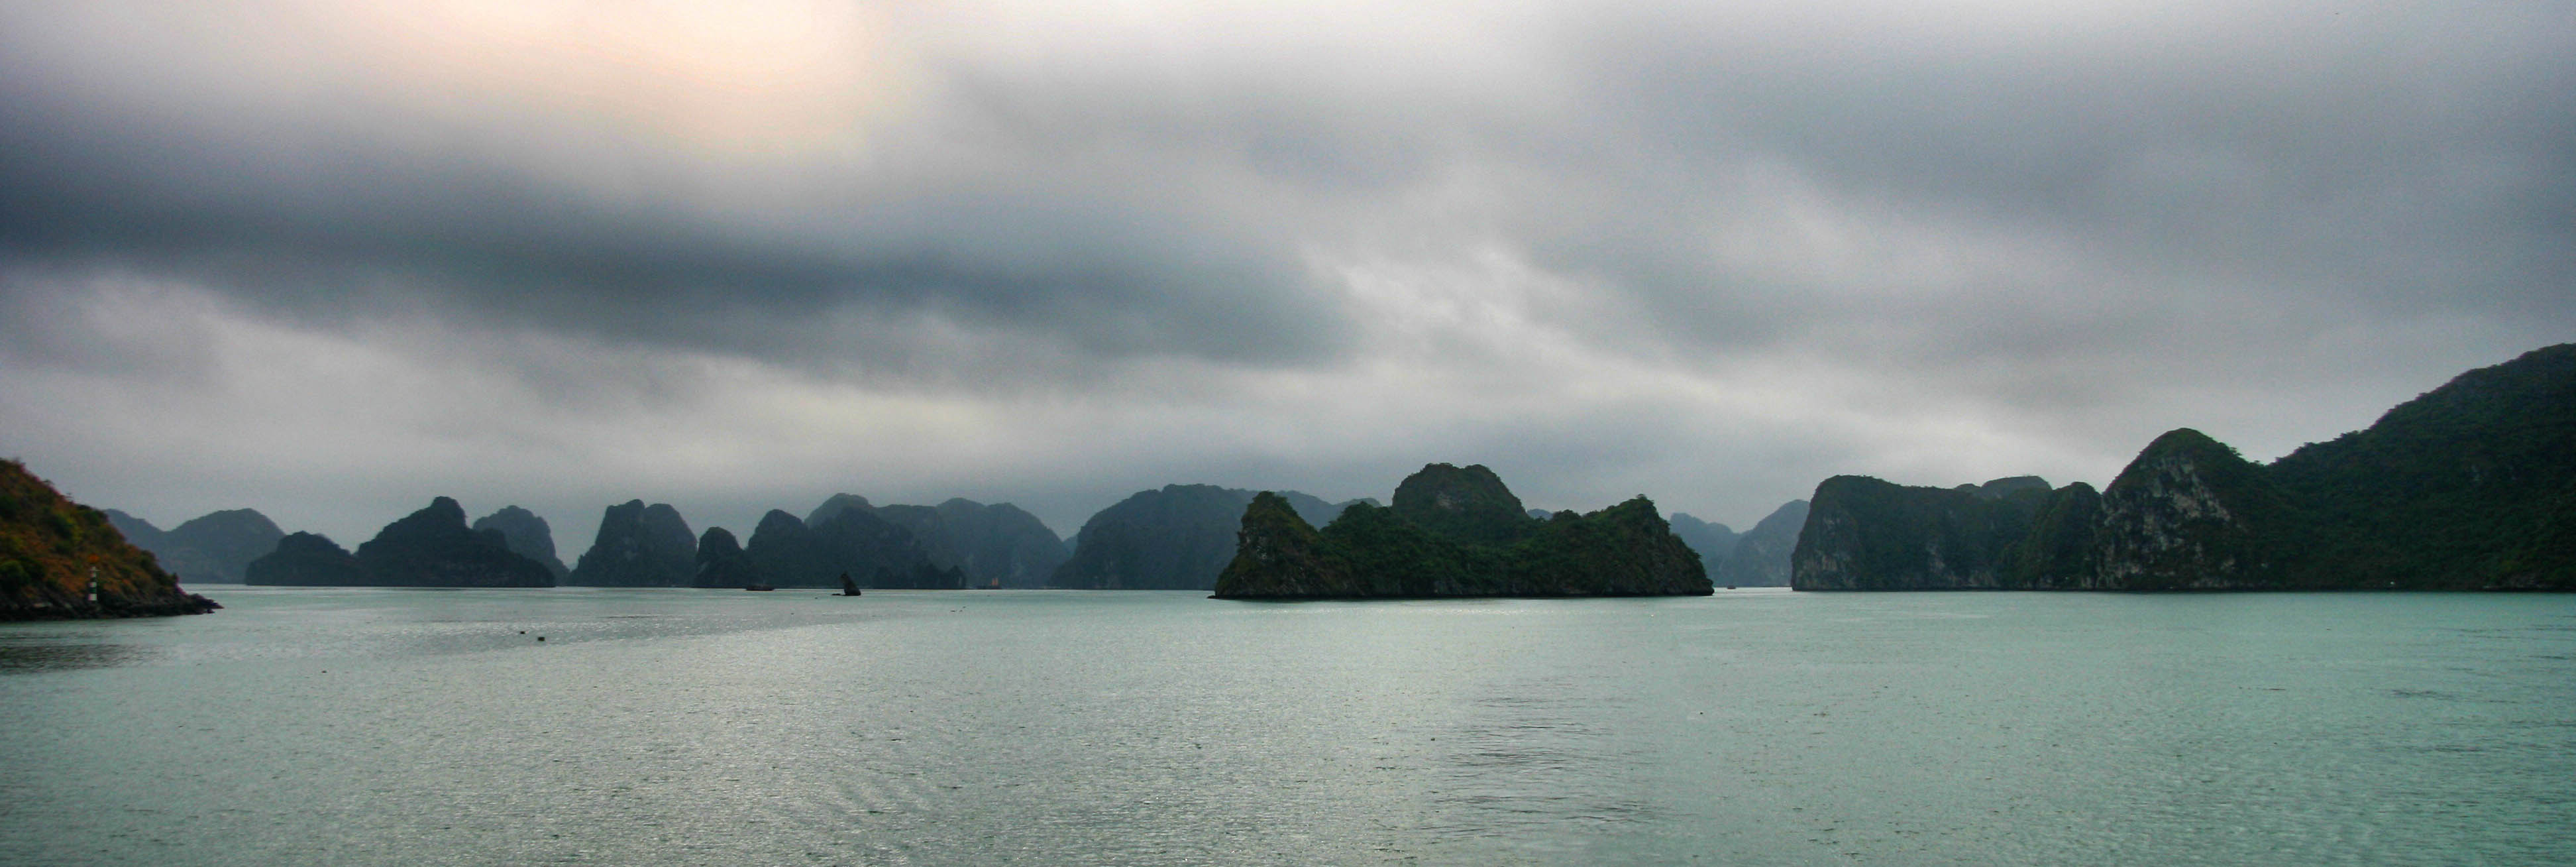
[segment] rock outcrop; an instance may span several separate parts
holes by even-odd
[[[261,585],[302,586],[358,586],[376,583],[368,580],[354,555],[325,536],[307,532],[298,532],[282,538],[271,552],[251,562],[245,569],[246,583]]]
[[[102,510],[110,522],[133,544],[154,554],[163,568],[189,583],[242,583],[246,564],[272,550],[285,534],[270,519],[255,510],[244,508],[210,512],[163,532],[149,522],[114,509]]]
[[[70,501],[15,460],[0,461],[0,620],[65,619],[205,613],[221,606],[180,588],[178,577],[163,569],[152,554],[128,542],[101,511]]]
[[[470,527],[477,531],[492,530],[500,532],[511,550],[540,563],[562,584],[571,571],[560,561],[551,533],[550,525],[543,518],[520,506],[510,505],[474,521]]]
[[[2184,428],[2157,437],[2101,494],[2095,519],[2090,581],[2075,581],[2080,589],[2161,590],[2243,589],[2284,586],[2276,557],[2291,540],[2284,535],[2292,518],[2289,506],[2261,468],[2199,431]]]
[[[1672,533],[1651,502],[1642,496],[1588,515],[1559,510],[1544,521],[1533,519],[1487,467],[1431,464],[1399,485],[1391,507],[1355,503],[1318,531],[1283,496],[1264,491],[1248,504],[1239,523],[1237,553],[1216,580],[1213,594],[1221,598],[1259,599],[1505,596],[1707,595],[1712,589],[1698,554]]]
[[[1837,476],[1821,484],[1796,557],[1797,590],[1899,590],[1926,589],[2213,590],[2287,586],[2275,553],[2285,549],[2292,511],[2260,468],[2196,430],[2179,429],[2160,436],[2101,494],[2082,482],[2055,489],[2020,481],[1998,491],[1993,483],[1945,488],[1902,486],[1867,477]]]
[[[709,527],[698,541],[695,557],[695,569],[692,587],[737,589],[765,583],[756,567],[732,533],[721,527]]]
[[[1982,484],[1962,484],[1953,489],[1982,500],[1999,500],[2015,494],[2032,492],[2045,493],[2054,489],[2040,476],[2015,476],[1991,480]]]
[[[553,587],[553,575],[542,564],[512,551],[503,535],[496,531],[474,531],[467,526],[463,509],[454,499],[441,496],[426,507],[392,523],[354,551],[362,579],[369,585],[436,587]]]
[[[1049,575],[1046,586],[1077,589],[1155,589],[1208,590],[1236,554],[1236,533],[1255,492],[1208,485],[1168,485],[1158,490],[1139,492],[1093,515],[1077,534],[1075,551]],[[1335,504],[1295,491],[1278,492],[1285,503],[1311,525],[1329,522],[1346,508],[1373,501],[1355,500]]]
[[[1261,492],[1248,503],[1239,523],[1237,552],[1215,581],[1216,596],[1224,597],[1248,590],[1275,597],[1302,598],[1339,598],[1404,595],[1404,576],[1388,573],[1367,574],[1349,553],[1329,543],[1277,493]],[[1406,540],[1422,546],[1433,544],[1417,530]],[[1398,534],[1409,528],[1397,526],[1391,529]]]
[[[168,560],[157,548],[166,544],[166,532],[147,520],[113,508],[99,510],[106,520],[131,544],[154,555],[157,560]]]
[[[2390,410],[2365,430],[2301,447],[2266,468],[2270,483],[2299,510],[2298,544],[2274,565],[2297,586],[2365,586],[2428,589],[2576,590],[2576,343],[2532,351],[2504,364],[2468,371],[2443,386]]]
[[[1436,462],[1404,479],[1391,498],[1394,515],[1431,534],[1472,544],[1491,545],[1509,544],[1525,537],[1541,524],[1491,470],[1479,464],[1462,467]]]
[[[570,571],[569,584],[588,586],[650,586],[683,587],[694,584],[696,572],[696,536],[676,509],[666,504],[645,505],[640,499],[606,507],[593,544]]]
[[[2101,513],[2101,496],[2092,486],[2078,481],[2049,492],[2025,534],[2008,544],[2002,552],[2003,567],[2023,589],[2085,589],[2093,582],[2097,563],[2095,528]]]
[[[863,496],[847,493],[835,493],[809,512],[803,521],[810,527],[818,527],[842,512],[854,509],[874,512],[875,507]]]
[[[469,529],[462,506],[449,497],[437,497],[426,507],[387,525],[352,554],[324,536],[300,532],[283,537],[272,551],[246,566],[245,583],[263,585],[317,586],[517,587],[553,587],[554,575],[539,562],[512,551],[501,531]]]
[[[785,511],[774,509],[766,513],[755,527],[745,548],[745,554],[761,584],[773,587],[798,578],[814,583],[809,586],[829,586],[821,583],[844,569],[838,565],[841,558],[829,549],[824,539],[802,520]]]
[[[2101,492],[2079,483],[2045,493],[2024,482],[2000,491],[1900,487],[1864,477],[1834,477],[1821,485],[1794,558],[1798,589],[2058,589],[2131,591],[2393,589],[2576,590],[2576,343],[2534,351],[2505,364],[2474,370],[2387,413],[2370,428],[2296,450],[2269,466],[2254,464],[2198,430],[2176,429],[2153,441]]]
[[[1731,555],[1713,570],[1713,580],[1719,585],[1749,587],[1764,586],[1789,586],[1791,579],[1791,558],[1809,514],[1810,504],[1808,500],[1793,500],[1781,506],[1740,537]]]
[[[2017,572],[2006,550],[2027,535],[2052,494],[2043,482],[2036,490],[2020,486],[1990,497],[1974,484],[1948,488],[1900,486],[1865,476],[1836,476],[1819,485],[1798,538],[1797,588],[1808,590],[1877,590],[1940,586],[1968,589],[1998,589],[2027,583]]]
[[[953,566],[943,567],[931,562],[928,551],[911,531],[878,515],[862,498],[839,494],[813,513],[824,520],[811,525],[786,512],[775,509],[765,515],[745,547],[746,556],[762,582],[775,587],[840,587],[839,576],[845,572],[868,588],[933,589],[962,589],[967,582],[963,571]]]

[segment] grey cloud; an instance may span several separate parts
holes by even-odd
[[[555,170],[540,141],[514,151],[500,117],[460,122],[379,94],[354,94],[347,105],[184,105],[232,95],[167,77],[126,84],[167,94],[114,93],[95,100],[36,88],[67,76],[34,74],[21,60],[17,87],[0,89],[1,250],[18,262],[70,268],[84,262],[173,274],[294,312],[424,301],[566,331],[785,357],[835,348],[827,335],[791,343],[778,338],[836,312],[898,317],[925,312],[1107,355],[1172,352],[1266,364],[1335,352],[1336,312],[1315,298],[1297,250],[1268,241],[1266,229],[1212,216],[1172,190],[1138,189],[1117,172],[1086,180],[1083,165],[1047,162],[1049,141],[956,142],[1000,150],[1005,163],[957,175],[936,153],[895,152],[896,172],[923,168],[922,177],[878,181],[865,168],[833,164],[768,166],[764,171],[815,174],[795,195],[718,190],[704,202],[690,195],[711,170],[687,155],[629,147],[602,153],[601,160],[632,163],[633,189]],[[466,146],[422,152],[411,138],[456,137]],[[106,56],[76,58],[98,67],[117,60],[112,46],[87,45]],[[743,317],[761,320],[738,334],[720,326]],[[24,54],[60,60],[65,49]],[[872,347],[836,347],[866,357]]]
[[[1016,446],[1131,480],[1109,483],[1013,464],[1059,522],[1083,499],[1181,480],[1370,495],[1425,459],[1488,461],[1555,507],[1675,486],[1679,507],[1742,526],[1830,472],[2013,474],[2095,477],[2164,426],[2202,424],[2260,453],[2333,434],[2446,375],[2576,331],[2576,45],[2556,4],[1922,6],[1483,4],[1272,9],[1178,4],[1166,9],[923,7],[888,13],[899,58],[827,56],[899,67],[881,103],[850,109],[837,79],[784,110],[828,134],[769,150],[656,127],[619,96],[376,59],[325,4],[34,4],[0,12],[0,358],[103,377],[210,376],[200,335],[121,336],[93,321],[102,286],[165,283],[241,306],[223,313],[326,334],[485,332],[526,337],[492,376],[576,409],[633,400],[699,409],[722,387],[636,359],[704,356],[788,368],[812,381],[918,395],[1000,395],[1007,413],[1063,399],[1134,423],[1021,434]],[[1307,450],[1243,441],[1221,419],[1370,444]],[[1565,417],[1527,418],[1486,408],[1532,394],[1568,407]],[[1693,391],[1633,402],[1620,388],[1660,374]],[[1353,274],[1388,276],[1397,300],[1373,299]],[[1404,417],[1378,425],[1329,414],[1356,407]],[[974,477],[957,469],[912,477],[925,487]],[[610,348],[634,369],[574,358]]]
[[[781,342],[837,310],[895,317],[924,313],[1064,344],[1074,354],[1178,353],[1259,363],[1306,363],[1348,353],[1342,310],[1305,264],[1306,245],[1379,245],[1358,226],[1417,238],[1415,256],[1499,241],[1652,307],[1662,340],[1710,349],[1812,340],[1807,323],[1894,310],[1929,332],[2015,319],[2018,332],[2081,329],[2150,340],[2134,319],[2173,319],[2159,295],[2199,289],[2415,311],[2425,306],[2543,316],[2576,268],[2576,153],[2576,64],[2529,4],[2447,15],[2430,31],[2414,6],[2319,10],[2267,7],[2210,19],[2116,9],[2090,33],[2044,9],[2017,31],[2000,11],[1953,22],[1840,20],[1840,12],[1643,9],[1601,22],[1576,15],[1483,34],[1520,77],[1478,86],[1464,75],[1382,80],[1293,65],[1307,55],[1186,56],[1172,69],[1098,48],[1035,61],[1014,56],[936,55],[923,101],[860,162],[799,157],[756,168],[750,187],[692,192],[728,177],[698,156],[646,141],[590,141],[614,130],[503,111],[443,113],[399,93],[332,91],[321,104],[274,102],[180,79],[231,58],[221,54],[82,86],[109,98],[66,98],[64,72],[27,63],[112,64],[114,47],[32,37],[6,96],[0,239],[16,258],[114,261],[181,274],[300,310],[346,302],[352,285],[443,295],[504,321],[731,352],[814,350],[832,335]],[[1709,242],[1743,224],[1796,218],[1747,176],[1776,165],[1874,244],[1945,244],[1924,221],[2026,240],[2072,258],[2090,282],[2054,283],[2015,261],[1961,272],[1933,290],[2075,296],[2081,304],[1968,304],[1866,274],[1829,287],[1712,262]],[[1493,167],[1488,214],[1408,213],[1406,203],[1460,163]],[[565,170],[557,150],[589,144],[612,169]]]
[[[1859,206],[1959,220],[2029,237],[2060,239],[2107,275],[2146,287],[2162,281],[2216,283],[2400,309],[2426,304],[2535,313],[2569,274],[2576,224],[2546,218],[2576,196],[2568,139],[2576,129],[2576,66],[2546,4],[2503,4],[2439,15],[2419,6],[2249,8],[2227,21],[2190,20],[2191,10],[2152,10],[2105,33],[2013,31],[2002,15],[1937,24],[1898,21],[1885,28],[1810,21],[1813,39],[1731,29],[1721,13],[1702,27],[1675,27],[1664,9],[1601,40],[1590,54],[1609,75],[1598,95],[1644,139],[1677,145],[1669,177],[1705,177],[1744,159],[1776,159]],[[2007,13],[2041,19],[2119,13],[2035,8]],[[1675,210],[1722,190],[1683,185]],[[1722,287],[1725,273],[1700,270]]]

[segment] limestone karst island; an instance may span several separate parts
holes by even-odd
[[[202,613],[221,607],[204,597],[182,591],[175,576],[162,568],[153,556],[128,542],[103,512],[70,501],[16,460],[0,461],[0,620],[23,620],[145,616]]]
[[[1256,497],[1244,513],[1237,554],[1217,580],[1213,596],[1234,599],[1705,595],[1713,591],[1699,555],[1677,538],[1651,502],[1642,496],[1593,513],[1556,512],[1544,520],[1533,516],[1489,468],[1433,463],[1402,481],[1388,507],[1354,503],[1319,531],[1301,517],[1285,498],[1266,492]]]
[[[1103,508],[1070,540],[1010,504],[873,505],[859,495],[836,494],[804,518],[773,509],[745,544],[719,526],[699,537],[672,506],[638,500],[606,507],[592,547],[566,568],[543,518],[511,505],[469,524],[461,504],[442,496],[351,550],[313,532],[285,533],[254,509],[221,510],[165,531],[135,516],[73,503],[16,461],[0,462],[0,620],[201,613],[217,606],[179,588],[179,581],[295,586],[832,588],[913,589],[1017,588],[1209,590],[1227,600],[1707,595],[1714,587],[1788,583],[1797,590],[2576,590],[2576,345],[2567,343],[2467,373],[2386,413],[2373,425],[2259,465],[2193,428],[2159,436],[2104,488],[2020,476],[1949,488],[1905,486],[1863,476],[1832,476],[1743,535],[1678,514],[1670,524],[1644,496],[1591,513],[1530,511],[1487,466],[1432,463],[1401,482],[1390,502],[1171,484]]]
[[[2197,431],[2178,428],[2155,439],[2102,491],[2080,482],[2054,489],[2032,476],[1950,488],[1900,486],[1865,476],[1835,476],[1819,485],[1793,557],[1793,587],[1802,590],[2576,590],[2576,344],[2561,344],[2467,373],[2386,413],[2368,429],[2302,447],[2266,466]]]

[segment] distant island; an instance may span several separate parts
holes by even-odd
[[[1169,484],[1157,490],[1140,491],[1096,513],[1077,531],[1071,556],[1054,568],[1045,585],[1052,588],[1076,589],[1209,590],[1234,556],[1238,524],[1257,492],[1204,484]],[[1324,524],[1361,500],[1333,503],[1296,491],[1279,491],[1276,495],[1311,524]]]
[[[1819,484],[1792,559],[1792,587],[1802,590],[2576,590],[2576,344],[2561,344],[2466,374],[2386,413],[2368,429],[2300,448],[2268,466],[2248,462],[2228,446],[2187,427],[2160,435],[2100,492],[2081,482],[2053,489],[2037,478],[2019,477],[1959,488],[1909,487],[1860,476],[1836,476]]]
[[[648,506],[640,499],[606,507],[591,548],[568,570],[562,583],[585,586],[690,586],[696,571],[697,538],[675,507],[659,503]]]
[[[319,534],[285,533],[254,509],[215,511],[165,531],[134,515],[66,504],[50,519],[60,495],[12,462],[23,497],[4,504],[21,523],[0,558],[0,605],[61,606],[64,599],[38,590],[66,549],[108,564],[126,555],[93,547],[108,535],[150,562],[135,575],[273,585],[320,586],[841,588],[841,575],[866,588],[1206,589],[1226,598],[1675,594],[1784,583],[1798,590],[2576,590],[2576,344],[2564,344],[2472,371],[2391,410],[2367,429],[2303,447],[2266,466],[2189,427],[2160,435],[2103,489],[2021,475],[1946,488],[1905,486],[1863,476],[1833,476],[1743,532],[1676,513],[1668,523],[1644,497],[1590,514],[1529,509],[1486,467],[1431,464],[1404,480],[1391,504],[1195,484],[1140,491],[1094,514],[1069,541],[1017,506],[952,499],[935,506],[873,504],[856,494],[834,494],[804,517],[774,509],[746,536],[715,526],[697,534],[671,505],[634,500],[606,507],[591,546],[568,569],[543,518],[512,505],[467,524],[462,506],[443,496],[352,551]],[[177,596],[107,581],[136,606]]]
[[[1406,478],[1396,489],[1391,507],[1356,502],[1318,531],[1285,497],[1266,491],[1254,497],[1242,514],[1236,555],[1216,580],[1213,596],[1230,599],[1415,598],[1419,597],[1709,595],[1713,589],[1698,554],[1674,534],[1649,500],[1641,496],[1593,513],[1555,512],[1545,519],[1535,518],[1489,468],[1434,463]]]
[[[101,511],[71,501],[16,460],[0,460],[0,620],[66,619],[191,614],[204,613],[221,607],[208,599],[181,590],[177,577],[162,568],[153,555],[128,542]]]
[[[473,522],[469,528],[479,533],[487,531],[501,533],[508,549],[545,567],[558,584],[565,583],[570,571],[558,557],[549,522],[525,508],[517,505],[508,505]]]
[[[1791,555],[1810,508],[1808,500],[1793,500],[1779,507],[1738,538],[1724,559],[1705,559],[1714,583],[1729,587],[1784,587],[1790,585]]]
[[[1011,505],[952,499],[935,506],[872,506],[862,496],[835,494],[803,520],[779,509],[769,512],[746,544],[721,526],[695,536],[674,506],[633,500],[605,508],[594,542],[570,569],[558,558],[548,522],[524,508],[512,504],[467,525],[459,503],[439,496],[426,508],[390,524],[353,553],[325,536],[301,532],[276,537],[239,568],[241,580],[254,585],[321,586],[534,587],[558,586],[742,588],[746,586],[840,588],[843,573],[866,588],[1036,587],[1068,555],[1065,544],[1032,515]],[[108,518],[157,542],[177,545],[148,523],[111,511]],[[219,513],[183,526],[190,527],[234,514]],[[199,559],[200,542],[184,554]]]
[[[273,550],[285,534],[268,517],[253,509],[241,508],[213,512],[184,522],[165,532],[146,520],[115,509],[101,511],[129,543],[153,554],[162,568],[190,583],[243,583],[246,564]]]
[[[1008,503],[986,504],[955,497],[936,506],[876,505],[853,493],[835,493],[801,519],[783,509],[766,512],[746,542],[713,528],[700,541],[695,586],[716,587],[845,588],[843,576],[866,589],[944,589],[1033,587],[1066,556],[1061,540],[1032,515]]]
[[[257,585],[439,587],[551,587],[557,582],[547,564],[513,550],[506,527],[469,528],[460,503],[442,495],[423,508],[390,524],[352,554],[322,535],[300,532],[281,538],[276,549],[246,566],[245,583]]]

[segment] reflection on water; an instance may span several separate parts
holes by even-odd
[[[12,636],[0,637],[0,675],[108,667],[133,664],[149,660],[160,654],[159,648],[107,641],[100,634],[72,634],[36,637]]]
[[[1437,820],[1425,830],[1443,834],[1515,838],[1529,837],[1535,830],[1568,823],[1609,824],[1643,821],[1652,816],[1649,806],[1614,789],[1637,758],[1636,751],[1619,748],[1603,720],[1617,716],[1616,700],[1585,694],[1563,681],[1514,682],[1467,702],[1468,715],[1435,761]]]

